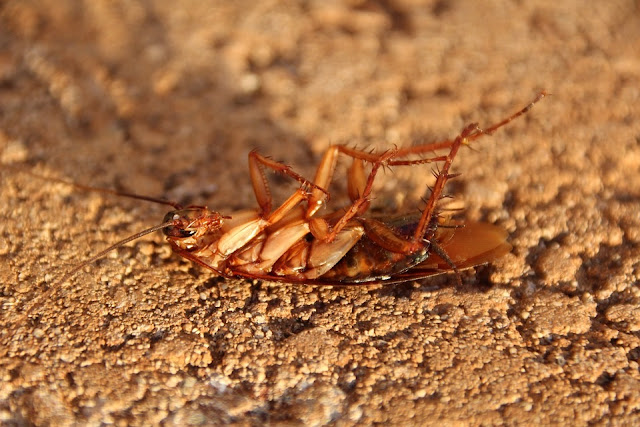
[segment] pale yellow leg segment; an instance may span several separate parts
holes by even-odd
[[[367,180],[364,167],[364,161],[361,159],[355,158],[348,172],[348,191],[349,197],[352,202],[358,199],[364,192],[366,186]]]
[[[339,150],[339,146],[331,146],[324,154],[319,166],[318,166],[314,180],[314,184],[318,187],[327,190],[335,170]],[[311,192],[308,204],[308,208],[305,216],[310,219],[322,206],[326,201],[328,197],[327,193],[314,188]]]
[[[295,172],[288,166],[282,163],[273,160],[254,151],[249,152],[249,170],[253,188],[256,199],[261,209],[261,213],[263,217],[267,216],[271,211],[272,207],[272,198],[267,179],[263,167],[267,167],[278,173],[286,175],[296,180],[304,187],[311,187],[320,194],[327,194],[326,190],[311,182]]]

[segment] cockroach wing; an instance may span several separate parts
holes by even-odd
[[[506,231],[499,227],[492,224],[466,221],[464,227],[445,232],[452,235],[440,240],[439,244],[458,269],[463,269],[486,263],[501,257],[510,251],[512,247],[506,240],[508,235]],[[422,263],[413,268],[417,270],[429,269],[440,270],[452,270],[451,266],[444,260],[433,252],[430,257]]]

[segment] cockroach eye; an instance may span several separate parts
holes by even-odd
[[[171,211],[166,214],[163,219],[163,223],[166,222],[179,219],[180,217],[177,211]]]
[[[171,226],[163,229],[163,233],[168,237],[180,238],[184,238],[192,236],[196,234],[197,230],[193,229],[189,230],[176,226]],[[184,212],[187,210],[181,210],[183,211],[172,211],[166,214],[162,222],[168,222],[173,220],[177,220],[186,217],[179,212]]]

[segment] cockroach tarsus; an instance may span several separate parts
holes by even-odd
[[[101,191],[171,205],[174,209],[165,216],[163,223],[133,235],[109,247],[68,271],[58,283],[65,282],[78,271],[123,244],[158,230],[162,230],[173,251],[223,277],[240,277],[270,281],[325,285],[352,285],[394,283],[425,278],[437,274],[453,272],[460,283],[459,270],[490,262],[511,250],[505,230],[491,224],[468,222],[462,227],[448,227],[438,206],[447,181],[457,176],[450,173],[451,166],[460,148],[485,135],[489,135],[529,110],[548,93],[542,91],[527,106],[503,120],[483,130],[477,123],[467,125],[455,139],[402,148],[395,148],[382,152],[369,152],[342,145],[331,145],[322,158],[313,181],[307,180],[286,165],[253,151],[249,155],[249,171],[258,209],[239,212],[227,216],[202,206],[183,207],[170,201],[78,185],[82,189]],[[368,213],[374,183],[380,168],[437,164],[436,179],[422,211],[412,214],[389,216]],[[347,176],[347,188],[350,204],[344,208],[324,214],[319,214],[329,198],[328,188],[333,178],[337,160],[340,155],[352,159]],[[275,209],[264,169],[285,175],[300,183],[300,187]],[[371,171],[365,173],[367,163]],[[446,154],[434,155],[444,150]]]

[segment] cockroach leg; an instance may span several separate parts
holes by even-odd
[[[430,243],[430,249],[447,263],[447,264],[452,270],[456,278],[457,283],[460,287],[462,285],[462,281],[459,269],[454,262],[449,256],[445,250],[433,239]]]
[[[414,246],[419,246],[424,239],[431,240],[432,236],[427,236],[427,230],[430,224],[436,208],[436,205],[440,198],[449,177],[448,172],[452,162],[456,155],[463,141],[466,141],[466,132],[472,127],[467,127],[460,136],[455,139],[450,151],[446,157],[443,167],[437,175],[436,182],[433,187],[432,192],[423,211],[412,239]],[[435,233],[434,229],[429,235]]]
[[[308,180],[292,170],[289,166],[266,157],[254,150],[249,153],[248,159],[250,176],[255,196],[261,210],[261,214],[264,218],[271,212],[272,206],[272,198],[267,179],[264,172],[264,167],[268,167],[274,171],[288,176],[299,182],[303,188],[311,188],[313,192],[317,192],[328,197],[328,192],[322,187]]]
[[[390,150],[377,155],[342,146],[336,146],[329,149],[330,156],[325,155],[316,177],[321,176],[324,181],[322,184],[326,186],[331,177],[331,173],[325,173],[321,168],[336,162],[330,158],[340,152],[354,158],[352,166],[349,171],[349,195],[352,203],[347,209],[345,213],[337,222],[329,232],[323,235],[313,235],[328,242],[332,242],[340,231],[355,217],[363,215],[369,207],[370,197],[377,173],[381,166],[407,166],[445,161],[448,156],[440,156],[410,160],[392,160],[398,156],[398,150]],[[363,161],[372,162],[372,168],[367,178],[364,178]]]
[[[541,91],[535,99],[522,109],[503,120],[482,130],[477,123],[471,124],[464,128],[461,134],[454,140],[449,153],[440,172],[438,174],[432,193],[422,214],[421,218],[415,231],[412,240],[416,245],[424,239],[428,240],[432,240],[435,230],[427,233],[428,228],[436,208],[436,204],[440,199],[446,183],[453,176],[448,173],[451,165],[461,145],[467,145],[474,140],[484,135],[489,135],[518,117],[528,112],[533,106],[547,95],[546,91]],[[411,152],[418,152],[420,147]]]
[[[352,202],[359,200],[364,192],[367,182],[364,171],[363,162],[367,162],[375,165],[386,153],[379,154],[371,153],[341,145],[332,145],[326,151],[315,174],[314,183],[319,187],[324,189],[328,188],[333,178],[338,156],[339,154],[343,154],[353,159],[353,163],[349,170],[348,179],[349,196]],[[326,201],[326,195],[316,189],[312,189],[305,218],[310,219],[321,208]]]
[[[462,145],[468,145],[474,140],[484,135],[488,135],[530,110],[532,106],[546,96],[546,92],[541,92],[534,100],[521,110],[484,130],[476,123],[471,124],[464,128],[459,136],[452,141],[448,140],[400,150],[393,150],[377,155],[343,147],[331,147],[323,159],[324,172],[319,171],[316,175],[323,179],[322,185],[326,187],[335,167],[335,157],[339,151],[354,158],[354,162],[368,161],[372,163],[372,169],[363,188],[361,184],[363,177],[360,165],[352,166],[349,179],[354,183],[350,185],[351,205],[333,227],[312,227],[312,229],[328,229],[329,231],[314,236],[330,243],[351,220],[364,214],[368,207],[368,202],[378,169],[382,166],[406,166],[444,161],[441,169],[436,174],[436,182],[411,238],[407,244],[398,244],[398,240],[389,238],[393,231],[384,226],[368,227],[367,235],[381,247],[389,251],[408,255],[423,250],[426,241],[434,244],[436,228],[431,226],[436,211],[437,203],[441,200],[446,182],[458,175],[449,173],[453,161]],[[401,159],[401,157],[425,153],[449,147],[448,155],[416,159]],[[457,267],[442,248],[434,246],[434,251],[442,257],[457,274]]]
[[[220,260],[223,260],[233,253],[239,250],[254,239],[262,232],[282,219],[304,200],[310,196],[305,188],[300,188],[276,209],[265,217],[262,213],[255,218],[242,223],[223,234],[218,240],[216,253]],[[219,272],[216,268],[209,266],[213,271]],[[199,264],[208,265],[201,262]]]
[[[418,154],[451,147],[452,141],[442,141],[417,147],[411,147],[403,149],[397,149],[382,154],[372,153],[341,145],[334,145],[328,148],[324,155],[316,172],[314,182],[320,189],[328,189],[333,177],[337,161],[338,155],[342,154],[353,159],[348,172],[348,194],[351,201],[358,204],[359,212],[365,212],[369,202],[362,198],[369,181],[364,171],[364,162],[370,163],[373,167],[411,165],[430,163],[444,160],[443,157],[413,160],[390,160],[394,158],[401,157],[411,154]],[[305,218],[310,219],[322,207],[326,200],[326,194],[319,190],[312,189]]]
[[[348,171],[347,176],[347,188],[349,197],[352,202],[356,201],[363,193],[366,186],[367,180],[364,167],[364,162],[362,159],[354,158]]]
[[[246,243],[258,233],[281,220],[298,205],[305,200],[309,200],[314,192],[328,198],[329,194],[324,188],[306,179],[294,171],[288,166],[284,164],[273,160],[260,154],[254,150],[249,153],[249,168],[251,180],[257,202],[260,207],[260,215],[261,220],[256,224],[256,228],[250,234],[246,231],[239,232],[230,248],[234,248],[238,246],[237,242],[242,242]],[[264,167],[268,167],[278,173],[284,174],[292,178],[301,183],[302,187],[297,190],[274,211],[272,213],[272,206],[273,202],[267,178],[265,177]],[[307,189],[311,189],[310,193]]]
[[[289,212],[294,208],[301,202],[306,199],[308,199],[309,195],[305,189],[299,188],[284,203],[266,218],[267,222],[271,225],[274,224],[280,220]]]
[[[395,155],[395,151],[391,150],[382,154],[373,162],[372,169],[367,179],[366,184],[362,192],[357,199],[353,201],[351,205],[344,214],[333,227],[323,240],[329,243],[333,241],[341,230],[347,225],[347,223],[357,215],[363,214],[369,206],[369,199],[378,170],[382,166]]]

